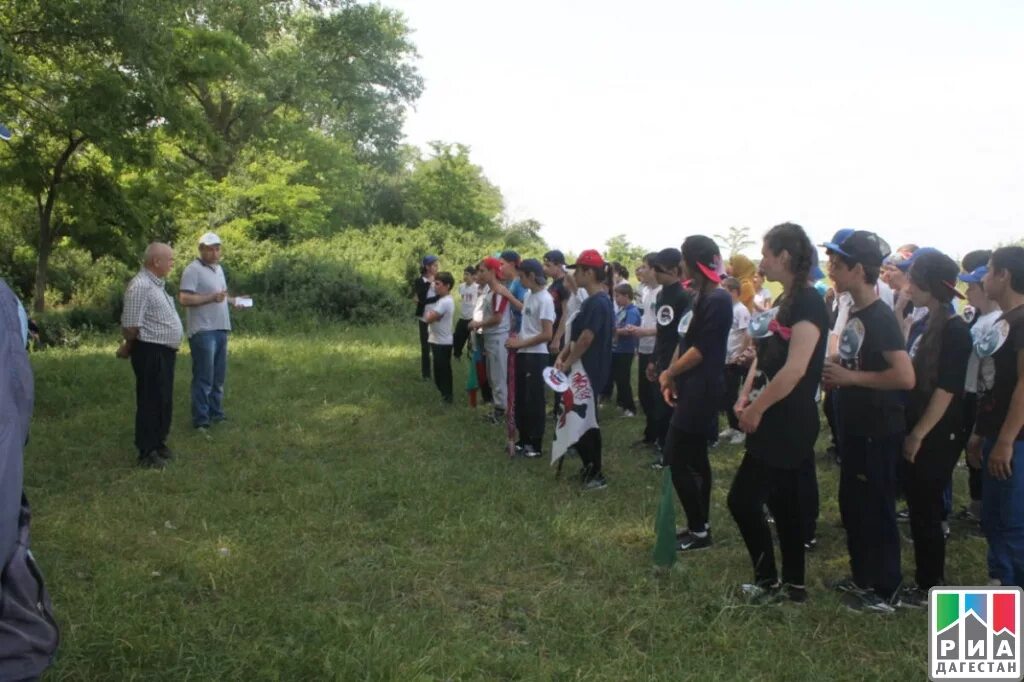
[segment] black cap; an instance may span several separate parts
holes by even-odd
[[[675,248],[666,248],[655,254],[652,264],[657,270],[670,271],[679,268],[682,257],[680,250]]]
[[[544,254],[543,259],[546,261],[556,265],[565,265],[566,263],[565,257],[562,251],[555,249],[557,250],[552,250]]]
[[[704,235],[693,235],[685,239],[683,246],[684,259],[689,263],[695,264],[706,278],[717,283],[721,281],[723,274],[720,249],[714,240]]]
[[[875,233],[862,230],[858,230],[853,232],[839,244],[830,243],[826,245],[828,251],[835,252],[856,263],[871,267],[880,267],[884,259],[890,255],[891,251],[889,245]]]
[[[511,250],[506,250],[501,252],[499,257],[503,260],[514,264],[518,265],[520,261],[520,256],[517,251]]]

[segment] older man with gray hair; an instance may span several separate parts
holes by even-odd
[[[173,267],[175,254],[169,245],[161,243],[151,243],[145,251],[144,266],[129,284],[125,293],[121,324],[124,341],[117,353],[118,357],[130,359],[136,378],[136,397],[135,442],[138,452],[138,464],[143,467],[162,468],[174,456],[166,444],[172,416],[174,371],[176,355],[183,336],[182,324],[172,298],[165,290],[165,279]]]

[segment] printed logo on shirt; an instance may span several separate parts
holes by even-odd
[[[692,321],[693,317],[693,312],[694,311],[690,310],[681,318],[677,330],[680,337],[685,336]]]
[[[949,589],[936,587],[929,590],[929,676],[931,680],[1020,680],[1024,672],[1021,667],[1021,587]]]
[[[972,306],[967,306],[963,307],[962,316],[967,324],[972,324],[977,316],[977,310]]]
[[[772,334],[771,324],[776,318],[780,309],[776,307],[766,311],[758,313],[752,316],[748,327],[748,331],[751,337],[755,339],[759,339],[766,338]]]
[[[838,349],[841,360],[845,363],[853,363],[847,367],[856,369],[855,365],[866,335],[866,331],[862,320],[858,318],[851,318],[845,326],[840,336]]]
[[[657,311],[656,316],[657,322],[659,326],[667,326],[673,322],[675,315],[674,310],[671,306],[666,304],[660,307]]]
[[[972,330],[972,335],[974,342],[974,349],[979,358],[987,358],[991,357],[1001,348],[1008,338],[1010,330],[1008,322],[1004,319],[997,322],[987,329],[978,331]]]

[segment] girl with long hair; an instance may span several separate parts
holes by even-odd
[[[782,285],[783,291],[772,321],[756,320],[756,357],[735,407],[741,430],[747,433],[746,450],[729,492],[728,504],[746,545],[754,568],[754,582],[742,586],[741,591],[756,603],[788,599],[798,602],[806,601],[804,519],[809,512],[801,472],[813,458],[819,423],[816,393],[824,362],[829,316],[823,299],[810,284],[810,273],[814,260],[814,248],[801,226],[787,222],[771,229],[763,240],[761,268],[767,278]],[[772,535],[762,509],[766,503],[774,517],[782,556],[781,582],[774,557]]]

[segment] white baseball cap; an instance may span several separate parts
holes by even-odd
[[[200,237],[199,244],[202,245],[209,246],[221,244],[221,240],[215,233],[211,232],[207,232]]]

